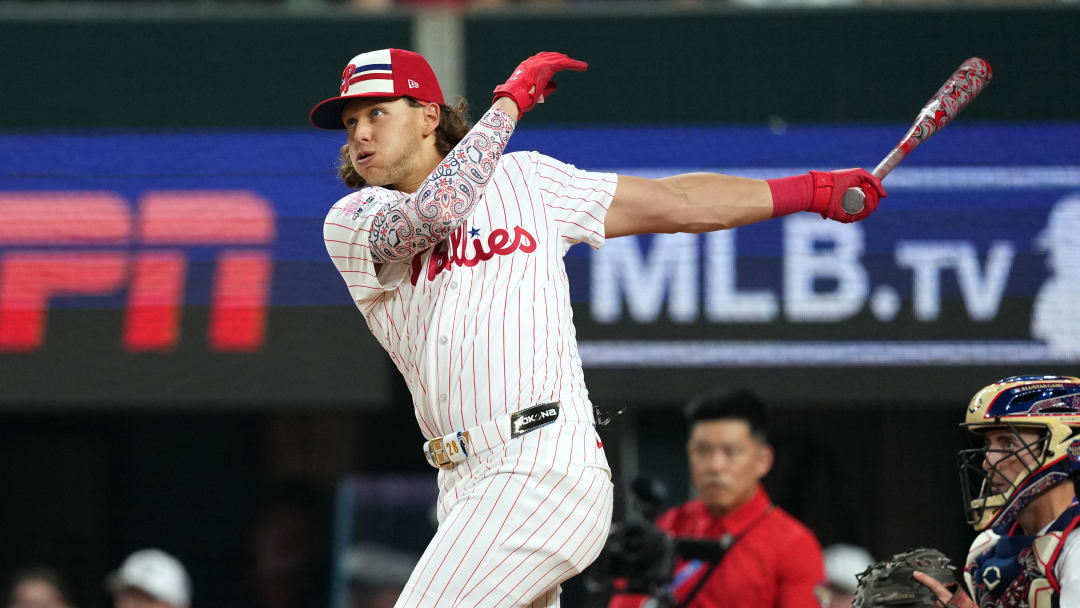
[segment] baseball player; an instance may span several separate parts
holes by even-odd
[[[578,242],[598,249],[606,238],[650,232],[702,232],[729,228],[799,211],[811,211],[845,222],[865,218],[885,193],[879,181],[860,169],[812,173],[768,182],[713,174],[687,174],[656,180],[585,171],[534,151],[502,155],[519,118],[555,91],[554,74],[562,70],[585,70],[586,64],[559,53],[541,53],[523,61],[494,93],[493,105],[468,129],[463,106],[447,107],[434,72],[421,55],[398,49],[384,49],[356,55],[344,70],[337,95],[318,104],[310,115],[315,127],[346,130],[340,176],[357,191],[334,203],[325,221],[324,242],[355,303],[409,385],[428,461],[439,470],[438,528],[396,606],[558,606],[560,583],[583,570],[600,552],[609,529],[612,501],[610,471],[598,436],[578,354],[563,255]],[[867,194],[866,210],[848,216],[840,207],[842,192],[855,185]]]
[[[1080,377],[1021,376],[1008,378],[982,388],[969,402],[963,426],[981,438],[983,446],[960,451],[958,455],[969,522],[979,533],[971,547],[963,575],[970,596],[963,590],[953,591],[927,574],[915,572],[914,577],[933,591],[942,604],[959,608],[989,607],[1000,608],[1080,608],[1080,536],[1072,532],[1080,521],[1080,505],[1074,484],[1080,465]]]

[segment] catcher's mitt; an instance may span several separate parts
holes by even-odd
[[[858,583],[853,608],[867,608],[891,606],[907,606],[932,607],[941,605],[933,591],[913,578],[912,573],[916,570],[932,577],[952,589],[956,583],[953,567],[948,557],[938,550],[930,548],[916,548],[894,555],[890,559],[875,563],[857,576]]]

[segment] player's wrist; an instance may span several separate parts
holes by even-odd
[[[802,211],[807,211],[825,214],[828,209],[834,182],[833,176],[827,172],[812,171],[806,174],[765,180],[769,187],[772,195],[773,207],[772,217],[778,217]]]
[[[492,103],[492,107],[506,113],[512,120],[517,121],[520,117],[521,113],[519,103],[513,97],[508,94],[500,95],[497,93]]]
[[[773,218],[808,210],[813,200],[813,177],[809,174],[765,180],[769,187],[772,197],[773,209],[772,214]]]

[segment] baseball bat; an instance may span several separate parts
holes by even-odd
[[[881,180],[912,151],[921,143],[949,124],[985,87],[992,78],[991,65],[985,60],[978,57],[972,57],[963,62],[958,68],[923,107],[905,136],[870,173]],[[851,187],[845,191],[842,200],[842,209],[849,214],[856,214],[864,210],[865,194],[859,187]]]

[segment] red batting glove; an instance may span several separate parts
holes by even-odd
[[[820,213],[822,217],[846,223],[858,221],[868,216],[877,208],[880,198],[885,198],[887,194],[880,180],[861,168],[826,172],[810,171],[814,184],[814,195],[809,210]],[[850,214],[842,209],[842,198],[846,190],[851,187],[861,188],[865,196],[864,209],[857,214]]]
[[[766,180],[772,193],[774,208],[772,216],[776,217],[800,211],[810,211],[820,213],[822,217],[845,223],[858,221],[868,216],[877,208],[880,198],[885,198],[887,194],[880,180],[862,169],[847,169],[828,172],[811,171],[807,174],[785,178]],[[864,209],[857,214],[849,214],[842,209],[842,196],[849,187],[859,187],[865,195]]]
[[[556,83],[551,80],[555,73],[562,70],[584,71],[588,67],[587,63],[572,59],[563,53],[549,52],[542,52],[531,57],[520,63],[508,80],[502,85],[495,88],[492,103],[500,97],[511,97],[518,106],[520,115],[524,115],[556,90]]]

